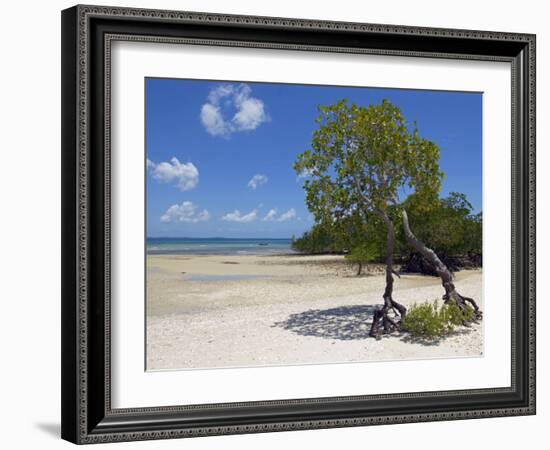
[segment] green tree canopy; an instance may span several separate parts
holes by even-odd
[[[298,155],[294,167],[297,173],[306,173],[311,176],[304,182],[307,206],[318,222],[333,222],[358,211],[363,214],[369,211],[387,211],[390,205],[399,203],[399,193],[414,192],[427,206],[437,198],[443,175],[439,168],[439,149],[436,144],[419,136],[416,126],[407,123],[399,108],[385,99],[380,105],[359,106],[342,100],[333,105],[319,107],[318,128],[314,133],[311,148]]]

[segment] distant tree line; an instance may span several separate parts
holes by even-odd
[[[451,192],[447,197],[440,199],[427,208],[417,201],[413,193],[403,202],[409,213],[409,219],[415,226],[418,238],[426,242],[430,242],[432,248],[453,272],[463,267],[481,267],[482,253],[482,212],[474,214],[472,206],[463,193]],[[383,262],[386,246],[386,233],[379,217],[375,214],[370,214],[367,220],[358,212],[332,222],[317,223],[300,237],[293,239],[292,248],[297,252],[309,254],[345,254],[349,261],[357,264],[358,276],[361,272],[363,265],[372,262]],[[436,275],[435,270],[427,260],[409,246],[401,226],[396,226],[396,243],[394,253],[395,260],[401,264],[401,271],[416,272]],[[399,216],[395,214],[395,221],[398,222]]]

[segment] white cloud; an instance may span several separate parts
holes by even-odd
[[[266,175],[258,174],[257,174],[252,177],[248,183],[248,187],[252,188],[254,190],[259,186],[264,184],[268,182],[268,178]]]
[[[251,89],[247,84],[233,85],[226,84],[218,86],[210,91],[206,103],[202,106],[200,115],[202,123],[208,133],[214,136],[220,136],[229,137],[233,132],[244,131],[250,131],[255,129],[265,122],[269,121],[269,117],[265,110],[264,102],[257,98],[251,96]],[[232,118],[230,119],[224,117],[224,109],[227,113],[227,109],[235,109]]]
[[[280,222],[288,221],[293,219],[296,218],[296,211],[293,207],[286,212],[280,215],[277,221]]]
[[[208,133],[214,136],[221,135],[226,135],[230,133],[222,115],[220,108],[209,103],[207,103],[202,106],[201,111],[201,120]]]
[[[271,221],[275,220],[277,214],[277,210],[275,209],[270,209],[263,219],[261,220],[266,221]]]
[[[181,205],[175,204],[169,207],[165,213],[161,216],[160,220],[165,223],[177,222],[190,223],[194,223],[208,221],[210,218],[210,213],[205,209],[199,212],[197,207],[191,201],[185,201],[180,204]]]
[[[210,90],[208,97],[208,101],[212,104],[218,105],[221,99],[225,97],[229,96],[233,93],[234,89],[234,85],[220,85],[215,88]]]
[[[273,208],[268,211],[268,212],[261,221],[271,221],[282,222],[289,221],[296,218],[297,216],[296,211],[293,207],[284,213],[278,216],[277,215],[277,209]]]
[[[225,214],[222,218],[222,220],[230,222],[247,223],[253,222],[257,217],[257,210],[254,210],[247,214],[241,215],[240,210],[234,210],[233,212]]]
[[[168,183],[175,181],[181,191],[187,191],[196,187],[199,181],[199,173],[197,168],[190,162],[182,164],[175,156],[168,162],[161,162],[157,164],[147,158],[147,168],[150,172],[153,178],[159,181]]]
[[[262,122],[266,121],[266,115],[264,109],[264,105],[262,101],[256,98],[248,98],[237,104],[238,109],[233,118],[233,122],[236,126],[238,130],[255,130]]]

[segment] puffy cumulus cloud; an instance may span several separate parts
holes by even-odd
[[[210,90],[208,97],[208,102],[217,106],[220,102],[220,100],[233,94],[234,92],[234,86],[228,84],[226,85],[220,85],[215,88]]]
[[[274,209],[270,209],[267,214],[266,214],[262,220],[265,221],[274,221],[276,217],[277,213],[277,210],[273,208]]]
[[[147,158],[147,168],[151,174],[152,177],[158,181],[168,183],[175,182],[178,187],[181,191],[187,191],[196,187],[199,181],[199,172],[193,163],[190,162],[182,164],[175,156],[168,162],[161,162],[157,164]]]
[[[268,178],[266,175],[258,174],[257,174],[252,177],[248,183],[248,187],[252,188],[254,190],[259,186],[264,184],[268,182]]]
[[[296,209],[292,208],[285,212],[277,216],[277,210],[274,208],[269,210],[262,220],[263,221],[269,221],[284,222],[292,220],[297,217]]]
[[[279,222],[283,222],[291,220],[296,218],[296,210],[293,208],[292,208],[287,211],[279,216],[277,220]]]
[[[222,218],[222,220],[230,222],[245,223],[249,223],[255,221],[257,217],[257,210],[254,210],[247,214],[241,214],[239,210],[234,210],[233,212],[225,214]]]
[[[264,105],[262,101],[256,98],[248,98],[236,104],[238,110],[235,114],[232,121],[238,130],[255,130],[259,125],[267,120],[267,116],[264,109]]]
[[[252,90],[247,84],[234,85],[226,84],[218,86],[210,91],[206,103],[202,105],[200,115],[201,121],[207,132],[214,136],[219,136],[228,137],[234,132],[254,130],[263,123],[269,121],[269,117],[266,112],[264,102],[257,98],[251,96]],[[233,113],[232,117],[228,110]]]
[[[196,205],[189,201],[185,201],[180,204],[175,204],[169,207],[165,213],[161,216],[160,220],[165,223],[177,222],[188,223],[195,223],[207,221],[210,219],[210,213],[205,209],[199,212]]]
[[[201,111],[201,120],[203,125],[209,134],[216,136],[221,135],[221,136],[230,134],[226,123],[222,115],[221,111],[219,107],[209,103],[207,103],[202,106]]]

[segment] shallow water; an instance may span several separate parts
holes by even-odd
[[[164,254],[183,255],[264,255],[274,254],[291,253],[291,239],[246,239],[212,238],[205,239],[195,238],[147,238],[147,254],[152,255]]]

